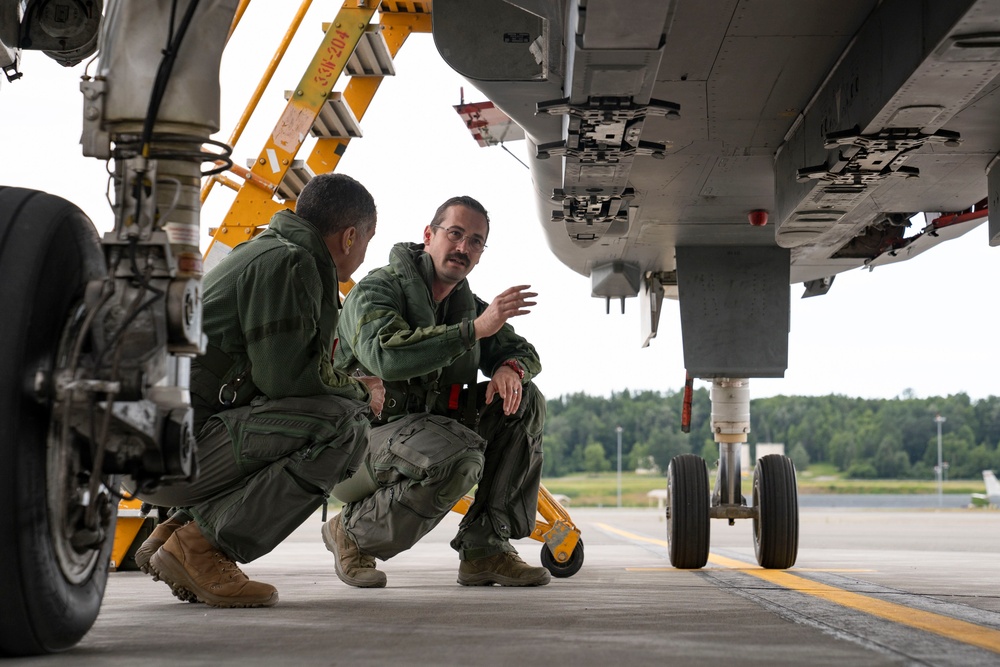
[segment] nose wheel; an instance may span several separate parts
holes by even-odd
[[[762,567],[772,569],[786,569],[793,565],[797,556],[799,523],[796,481],[794,466],[788,457],[774,454],[762,457],[758,460],[753,479],[753,505],[756,510],[756,516],[753,520],[753,534],[755,553],[758,562]]]
[[[682,569],[699,569],[707,563],[709,552],[710,524],[710,499],[707,466],[700,456],[686,454],[675,457],[668,466],[666,517],[670,562],[674,567]]]
[[[105,275],[104,259],[93,224],[80,210],[65,200],[38,191],[0,187],[0,311],[5,319],[0,330],[0,505],[5,510],[0,517],[0,585],[4,609],[0,619],[0,655],[30,655],[55,652],[72,647],[89,629],[98,615],[106,583],[116,517],[112,489],[118,488],[111,479],[94,474],[94,455],[89,443],[75,436],[70,428],[63,429],[55,410],[51,378],[63,362],[87,346],[70,344],[76,338],[61,335],[73,321],[86,283]]]

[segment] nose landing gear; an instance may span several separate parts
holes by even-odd
[[[794,466],[787,456],[775,454],[760,457],[753,471],[752,503],[749,507],[741,491],[741,447],[745,445],[750,428],[749,409],[749,381],[745,379],[716,378],[712,388],[712,430],[720,452],[714,491],[709,495],[707,464],[700,456],[685,454],[674,457],[668,468],[666,517],[670,562],[676,568],[697,569],[707,564],[709,553],[710,519],[727,519],[731,526],[738,519],[752,519],[755,556],[762,568],[787,569],[795,563],[798,546],[798,499]]]

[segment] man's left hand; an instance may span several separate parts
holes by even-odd
[[[498,394],[503,400],[503,410],[505,415],[513,415],[519,407],[522,396],[522,388],[520,376],[508,366],[501,366],[494,374],[486,390],[486,403],[491,404],[494,397]]]
[[[381,378],[370,376],[356,376],[355,379],[364,384],[368,390],[370,395],[369,403],[372,413],[378,418],[380,418],[384,403],[385,395],[385,388]]]

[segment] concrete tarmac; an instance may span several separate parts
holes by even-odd
[[[89,634],[74,649],[59,655],[3,661],[37,667],[52,665],[344,665],[718,665],[1000,665],[1000,512],[984,510],[895,511],[802,509],[798,563],[787,571],[763,570],[755,564],[750,521],[712,521],[712,556],[704,570],[675,570],[668,563],[664,520],[658,510],[569,509],[585,543],[585,562],[579,573],[538,588],[462,587],[456,583],[458,556],[447,546],[461,517],[452,513],[416,547],[379,566],[389,578],[385,589],[355,589],[340,583],[320,538],[320,514],[310,519],[272,553],[243,567],[249,576],[277,586],[281,602],[269,609],[219,609],[175,600],[166,585],[138,572],[112,572],[100,617]],[[524,539],[516,545],[527,562],[539,564],[540,543]]]

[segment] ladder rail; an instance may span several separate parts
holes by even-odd
[[[383,38],[390,62],[413,32],[431,33],[430,3],[382,2],[346,0],[334,21],[324,26],[325,38],[298,86],[292,93],[275,130],[255,162],[246,169],[234,165],[229,171],[243,179],[228,211],[213,233],[205,254],[206,270],[238,244],[253,237],[282,205],[275,201],[275,195],[289,195],[289,188],[282,188],[282,181],[293,180],[296,187],[303,185],[313,174],[334,172],[351,137],[318,137],[305,161],[295,159],[309,132],[301,131],[282,147],[286,150],[280,151],[273,145],[275,136],[290,117],[289,109],[296,109],[298,117],[304,115],[298,103],[309,94],[312,103],[308,110],[311,131],[327,101],[340,94],[351,112],[359,122],[370,105],[385,74],[349,75],[345,65],[355,54],[366,31],[375,33]],[[333,75],[323,83],[321,96],[316,90],[305,90],[311,74],[318,74],[317,62],[333,46],[338,46],[336,40],[331,40],[329,32],[341,28],[350,35],[350,41],[340,36],[340,44],[350,47],[340,49],[335,62],[328,60],[324,73]],[[340,76],[348,73],[349,79],[342,94],[334,93],[333,88]],[[207,182],[203,194],[206,198],[214,181],[222,179],[214,178]],[[268,84],[263,82],[254,95],[259,102],[259,94]],[[297,23],[288,30],[289,40],[299,27]],[[377,7],[380,13],[377,25],[371,22]],[[346,293],[353,284],[341,283],[341,289]],[[235,181],[229,178],[224,184],[230,188]],[[302,123],[297,128],[302,131],[306,124]]]
[[[283,59],[307,12],[311,5],[313,0],[303,0],[289,25],[244,109],[227,142],[230,147],[234,149],[251,117],[258,105],[277,68]],[[201,203],[205,202],[215,183],[221,180],[217,174],[207,178],[200,195]],[[243,12],[239,10],[230,32],[230,37],[235,29]],[[241,0],[240,9],[244,11],[251,0]]]
[[[376,0],[347,0],[331,24],[258,156],[250,168],[253,177],[245,181],[212,238],[205,254],[206,270],[239,243],[252,237],[258,227],[264,226],[281,205],[274,200],[274,194],[291,168],[298,152],[333,88],[376,11]],[[216,248],[220,240],[225,249]]]

